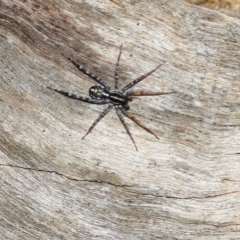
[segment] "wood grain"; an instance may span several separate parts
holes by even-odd
[[[240,0],[185,0],[185,1],[199,6],[208,8],[216,10],[221,12],[232,17],[240,18]]]
[[[240,239],[240,127],[240,21],[217,12],[174,0],[135,1],[131,0],[93,1],[44,0],[40,1],[0,0],[0,167],[1,171],[0,226],[1,239],[185,239]],[[159,136],[160,141],[127,119],[127,123],[139,149],[137,153],[114,111],[110,112],[83,141],[81,139],[104,107],[89,104],[69,99],[47,88],[48,86],[88,97],[88,88],[96,83],[77,70],[66,58],[71,58],[105,80],[109,85],[114,86],[114,70],[121,43],[123,47],[119,70],[121,86],[163,63],[155,73],[136,86],[134,90],[175,91],[172,95],[135,98],[131,104],[131,113]]]

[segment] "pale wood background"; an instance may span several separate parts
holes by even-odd
[[[155,0],[151,1],[115,0],[110,1],[70,0],[15,1],[1,0],[0,5],[0,162],[1,175],[0,220],[1,239],[185,239],[240,239],[240,66],[240,21],[215,11],[188,4],[177,0]],[[105,79],[112,86],[115,65],[121,42],[123,49],[120,65],[120,80],[123,85],[164,62],[161,68],[133,89],[149,89],[163,91],[177,91],[174,95],[139,98],[131,102],[131,112],[159,136],[159,141],[127,119],[127,123],[139,149],[137,153],[113,110],[107,115],[83,142],[82,137],[104,107],[91,105],[69,99],[45,88],[49,86],[87,96],[89,87],[96,84],[73,67],[62,54],[71,57]]]
[[[184,0],[187,2],[200,6],[216,10],[228,15],[234,17],[240,18],[240,0]]]

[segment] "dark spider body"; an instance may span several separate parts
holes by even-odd
[[[119,91],[111,91],[101,86],[93,86],[89,89],[89,93],[90,97],[96,99],[100,100],[109,99],[112,104],[114,105],[118,105],[126,108],[129,109],[128,102],[132,100],[132,98],[123,93]]]
[[[55,89],[48,87],[50,89],[67,97],[74,99],[92,104],[97,104],[101,105],[106,104],[110,104],[99,116],[90,127],[87,132],[82,139],[84,139],[103,117],[114,107],[115,107],[116,112],[119,119],[123,125],[127,133],[131,139],[137,151],[137,147],[133,138],[124,120],[123,115],[127,116],[130,119],[145,130],[159,139],[157,135],[152,131],[136,119],[134,116],[127,112],[130,108],[127,102],[132,101],[133,96],[149,96],[170,94],[175,92],[158,92],[144,91],[144,90],[132,92],[128,92],[128,90],[154,72],[161,66],[161,64],[154,69],[147,73],[132,81],[121,89],[119,91],[118,84],[118,69],[122,46],[121,46],[115,70],[115,87],[114,91],[111,91],[110,87],[100,78],[91,73],[82,66],[73,61],[72,59],[68,58],[72,63],[75,66],[82,72],[91,78],[95,81],[101,85],[99,86],[92,86],[89,90],[89,96],[92,98],[81,97],[74,94],[70,94],[67,92]]]

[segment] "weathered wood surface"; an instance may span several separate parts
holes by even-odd
[[[1,239],[170,239],[240,239],[240,55],[240,21],[211,10],[198,7],[179,1],[144,0],[140,1],[80,1],[29,0],[19,1],[0,0],[0,7],[0,162],[1,168],[0,229]],[[62,54],[71,57],[105,79],[108,84],[112,84],[115,65],[121,42],[123,49],[120,65],[120,81],[124,84],[155,67],[160,63],[164,63],[161,68],[133,89],[149,89],[163,91],[176,91],[177,94],[159,97],[142,97],[131,102],[131,112],[159,136],[158,140],[131,122],[126,120],[139,149],[137,153],[113,110],[108,114],[83,142],[82,137],[104,107],[91,105],[69,99],[48,89],[49,86],[87,96],[88,88],[95,83],[77,70]]]
[[[221,12],[230,16],[240,18],[240,0],[185,0],[185,1],[199,6],[206,7],[212,9],[217,10]]]

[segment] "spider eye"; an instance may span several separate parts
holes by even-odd
[[[89,94],[91,98],[98,99],[102,99],[103,97],[103,91],[104,89],[100,86],[92,86],[89,90]]]

